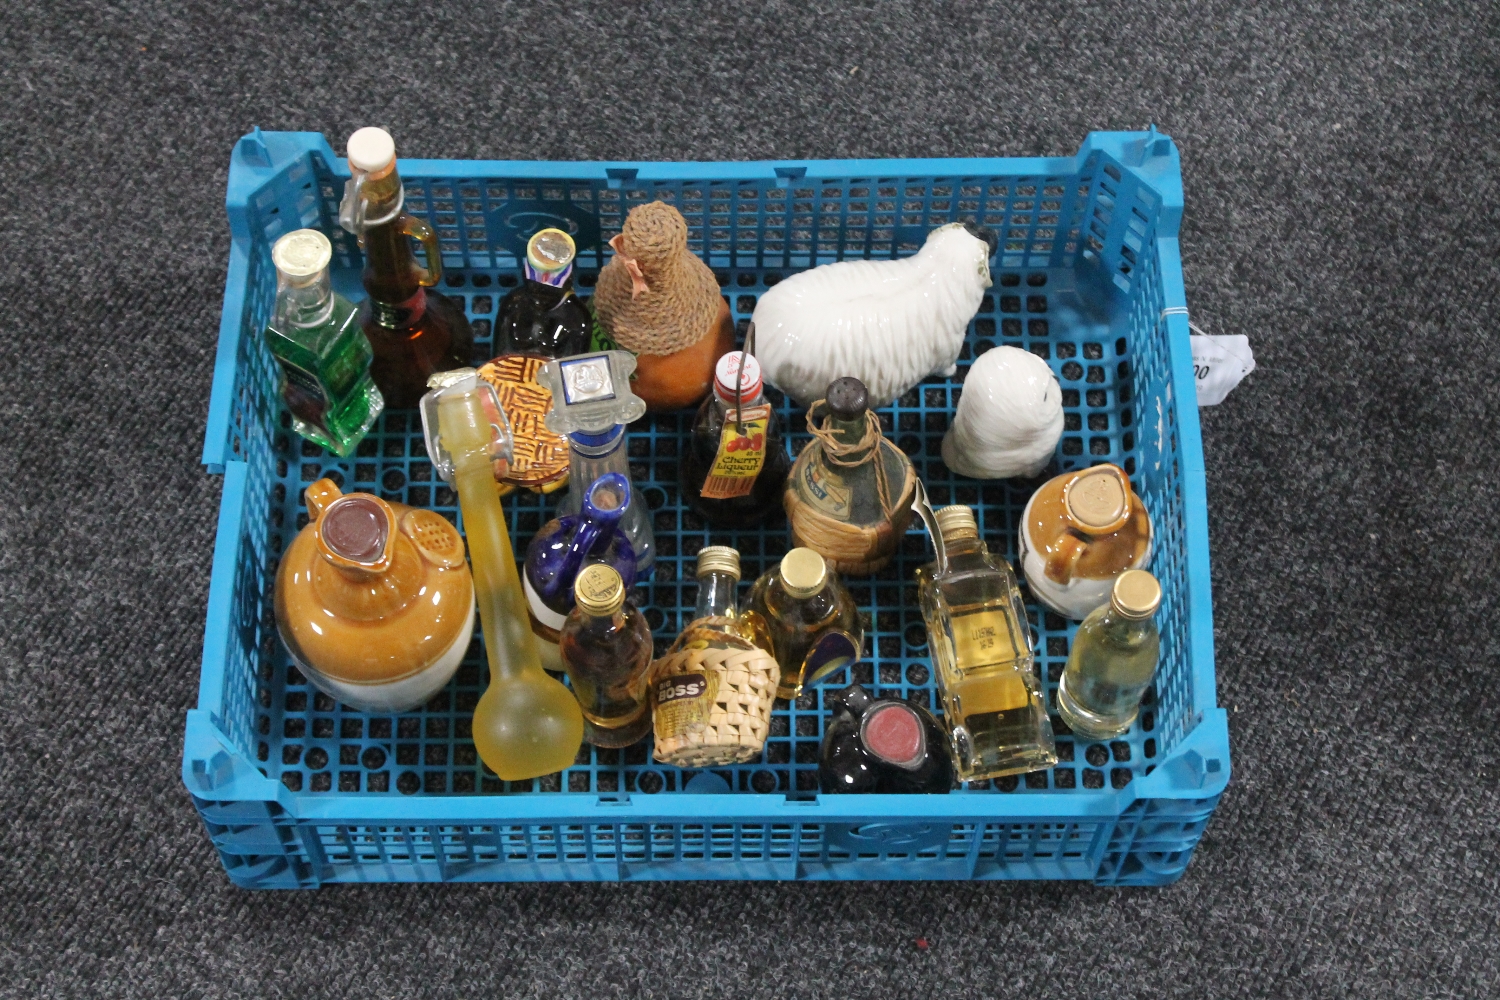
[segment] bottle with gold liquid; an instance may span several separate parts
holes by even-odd
[[[936,562],[917,569],[920,600],[959,780],[974,781],[1051,767],[1057,760],[1052,729],[1036,674],[1029,627],[1015,576],[1007,563],[994,557],[980,538],[972,509],[953,505],[936,512],[936,522],[946,554],[946,572],[939,574]]]
[[[1153,618],[1161,603],[1162,589],[1153,575],[1143,570],[1129,570],[1115,578],[1109,603],[1090,613],[1078,629],[1057,692],[1058,713],[1074,732],[1091,740],[1107,740],[1126,732],[1136,719],[1142,694],[1152,681],[1159,659],[1159,634]]]
[[[628,601],[621,574],[612,566],[594,562],[579,572],[574,584],[575,605],[564,622],[559,641],[561,658],[584,716],[585,741],[599,747],[616,748],[633,745],[652,729],[647,684],[653,649],[651,634],[643,615]]]
[[[764,574],[753,586],[746,615],[756,635],[757,644],[773,653],[781,671],[777,697],[793,699],[800,695],[804,687],[857,660],[862,649],[863,631],[856,606],[847,589],[821,555],[809,548],[794,548],[785,555],[778,567]]]
[[[360,324],[374,352],[371,374],[388,407],[401,408],[418,405],[432,374],[469,366],[474,335],[460,303],[433,290],[443,276],[440,241],[427,223],[403,211],[405,190],[397,171],[394,141],[384,130],[366,126],[349,137],[347,151],[351,174],[340,208],[340,226],[357,236],[367,258],[362,280],[368,297],[359,307]],[[411,240],[421,241],[426,254],[426,268],[417,266]]]

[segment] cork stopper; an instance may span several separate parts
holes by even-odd
[[[1151,573],[1143,570],[1128,570],[1116,578],[1111,593],[1111,605],[1116,612],[1125,617],[1141,619],[1152,617],[1159,608],[1162,598],[1162,591],[1159,583]]]
[[[386,175],[394,165],[396,159],[394,142],[390,134],[383,129],[371,126],[362,128],[350,135],[346,147],[347,156],[351,169],[369,174],[369,180],[376,180]]]
[[[697,555],[696,576],[700,578],[711,572],[723,573],[732,576],[737,582],[741,577],[739,554],[735,548],[728,546],[710,546],[700,549]]]
[[[273,262],[280,274],[293,286],[304,286],[312,283],[329,267],[333,248],[326,235],[315,229],[301,229],[282,236],[274,245],[272,251]]]
[[[1087,470],[1071,481],[1064,490],[1064,504],[1070,517],[1087,531],[1094,533],[1108,533],[1123,527],[1129,516],[1129,485],[1121,470],[1112,465],[1101,465]]]
[[[802,599],[814,596],[824,588],[827,576],[827,566],[822,556],[811,548],[799,547],[791,550],[784,556],[780,564],[780,574],[784,588],[793,598]]]
[[[600,617],[612,615],[624,605],[625,589],[619,573],[611,566],[601,563],[587,565],[576,577],[574,587],[575,598],[579,608],[591,616]]]
[[[834,380],[828,387],[826,399],[830,411],[837,419],[848,421],[860,419],[868,408],[868,391],[863,382],[857,378],[845,376]]]
[[[949,542],[965,539],[978,539],[978,530],[975,515],[970,507],[962,505],[953,505],[939,509],[934,515],[940,532],[944,541]]]
[[[571,236],[565,231],[555,228],[547,228],[539,231],[530,238],[527,245],[527,261],[535,269],[542,272],[553,272],[561,270],[573,262],[576,255],[576,245]]]

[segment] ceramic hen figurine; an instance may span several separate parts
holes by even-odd
[[[967,328],[991,282],[988,261],[997,244],[994,234],[966,223],[952,223],[933,230],[916,256],[890,261],[845,261],[817,267],[786,279],[761,296],[753,315],[757,352],[765,378],[804,407],[816,401],[835,378],[853,375],[866,385],[871,408],[886,405],[932,373],[953,373]]]
[[[1034,354],[1014,347],[999,346],[981,355],[967,374],[953,421],[942,442],[942,458],[950,470],[979,480],[1039,476],[1051,459],[1064,426],[1061,388],[1049,365]]]

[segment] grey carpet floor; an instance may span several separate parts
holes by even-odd
[[[381,4],[11,3],[0,9],[0,264],[4,304],[0,332],[0,831],[0,995],[11,997],[943,996],[1088,997],[1486,997],[1500,994],[1500,743],[1495,592],[1500,505],[1494,372],[1500,55],[1495,4],[1102,3],[424,4],[411,22]],[[409,886],[248,895],[227,883],[177,776],[184,712],[193,704],[219,484],[198,466],[228,242],[222,204],[230,144],[250,127],[322,130],[336,142],[370,121],[390,126],[407,156],[674,159],[1071,153],[1090,129],[1140,128],[1151,120],[1181,144],[1188,202],[1181,245],[1193,317],[1212,332],[1249,334],[1261,366],[1222,406],[1205,412],[1220,703],[1230,709],[1235,777],[1186,877],[1167,889],[1113,891],[1078,884]]]

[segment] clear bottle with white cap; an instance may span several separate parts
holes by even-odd
[[[351,135],[346,146],[352,178],[346,183],[339,219],[341,227],[357,236],[366,258],[362,281],[368,297],[359,307],[360,323],[374,352],[372,375],[390,408],[415,407],[427,390],[427,380],[432,374],[470,366],[474,334],[461,304],[434,290],[443,273],[441,247],[436,233],[426,222],[404,211],[404,186],[397,171],[394,141],[385,130],[366,126]],[[426,267],[418,266],[411,242],[420,241],[426,255]]]
[[[778,698],[795,699],[809,685],[858,659],[862,652],[863,630],[855,602],[832,567],[817,552],[809,548],[794,548],[783,557],[779,565],[761,576],[752,589],[745,615],[761,648],[771,651],[781,669]]]
[[[328,269],[332,252],[330,240],[316,229],[301,229],[283,236],[273,245],[272,256],[279,277],[276,302],[264,335],[267,346],[281,368],[281,395],[291,415],[294,431],[340,457],[350,455],[383,410],[384,402],[370,375],[372,349],[357,320],[356,307],[331,289]]]
[[[738,350],[723,355],[716,364],[713,392],[702,402],[694,422],[682,465],[681,492],[687,503],[711,525],[735,527],[757,523],[782,507],[782,496],[791,464],[777,414],[765,399],[760,367],[754,356]]]
[[[523,265],[523,283],[504,296],[498,308],[494,340],[496,356],[518,353],[536,354],[550,359],[584,353],[591,348],[594,318],[587,305],[574,293],[575,242],[567,232],[554,228],[545,228],[530,236]]]
[[[1160,640],[1154,617],[1163,597],[1160,584],[1151,573],[1141,570],[1128,570],[1115,578],[1108,603],[1087,615],[1073,639],[1068,661],[1058,685],[1057,700],[1058,713],[1075,733],[1093,741],[1109,739],[1127,732],[1138,715],[1141,696],[1153,680],[1158,663]]]

